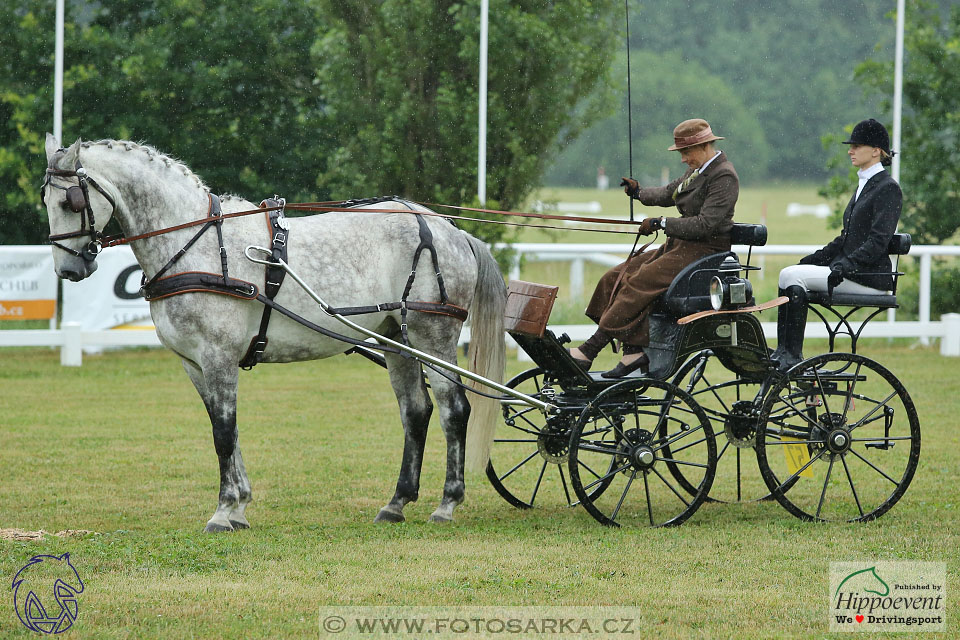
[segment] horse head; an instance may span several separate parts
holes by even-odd
[[[82,145],[80,138],[67,149],[61,148],[57,139],[48,133],[46,140],[47,167],[45,180],[41,189],[41,199],[47,210],[56,273],[59,277],[73,281],[79,281],[92,275],[97,269],[96,258],[100,251],[102,232],[116,210],[117,190],[102,176],[97,176],[81,163],[80,153]]]

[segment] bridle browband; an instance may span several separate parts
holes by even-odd
[[[88,184],[93,186],[110,204],[115,213],[117,203],[96,180],[89,175],[78,160],[74,170],[68,170],[52,168],[47,168],[45,180],[41,188],[41,201],[45,207],[44,190],[48,186],[66,191],[66,205],[73,211],[81,214],[81,223],[79,231],[60,234],[52,234],[48,236],[50,244],[70,254],[90,262],[96,259],[103,247],[102,241],[103,235],[96,228],[94,215],[90,202]],[[77,237],[89,237],[90,241],[79,252],[64,245],[58,241]],[[78,185],[62,186],[52,182],[51,177],[78,178]]]

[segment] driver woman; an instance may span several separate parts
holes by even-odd
[[[676,207],[681,217],[648,217],[640,224],[638,233],[645,236],[662,229],[667,239],[656,251],[634,253],[623,263],[609,270],[600,280],[585,312],[587,316],[599,325],[594,335],[570,353],[584,369],[588,370],[599,352],[615,338],[623,344],[623,357],[615,368],[600,375],[607,378],[620,378],[648,365],[649,360],[643,349],[649,342],[649,313],[656,298],[666,291],[674,278],[683,268],[701,257],[730,250],[734,210],[739,194],[739,180],[736,172],[724,153],[714,148],[714,141],[724,139],[713,134],[710,125],[704,119],[691,119],[680,123],[673,131],[674,144],[667,149],[679,151],[681,160],[689,168],[681,177],[660,188],[640,188],[636,180],[624,178],[621,184],[629,196],[648,206]]]

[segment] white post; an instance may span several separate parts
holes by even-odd
[[[55,62],[53,134],[59,143],[63,145],[62,132],[62,107],[63,85],[63,51],[64,29],[64,0],[57,0],[56,7],[55,46]]]
[[[584,286],[584,260],[581,258],[576,258],[571,261],[570,270],[570,289],[569,296],[571,300],[575,299],[578,300],[582,297]]]
[[[897,10],[895,46],[895,67],[893,113],[893,138],[891,147],[898,155],[894,156],[891,168],[892,177],[899,183],[900,179],[901,124],[902,116],[902,94],[904,34],[905,6],[905,0],[897,0]],[[896,310],[892,308],[887,311],[887,318],[889,322],[895,322]],[[921,339],[923,344],[928,344],[928,338],[924,337]]]
[[[892,150],[899,152],[892,160],[892,176],[899,184],[900,178],[900,159],[902,104],[903,65],[905,0],[898,0],[897,5],[895,63],[894,95],[893,110],[893,133]]]
[[[960,314],[956,313],[950,313],[941,315],[941,321],[944,330],[944,334],[941,339],[941,355],[955,357],[960,356]]]
[[[63,339],[61,347],[61,366],[82,366],[82,328],[80,324],[75,322],[65,322],[61,328]]]
[[[930,321],[931,299],[931,273],[932,257],[930,253],[925,253],[920,256],[920,273],[918,302],[919,304],[919,320],[921,324],[928,324]],[[921,344],[925,345],[929,345],[929,336],[923,335],[920,339]]]
[[[486,149],[487,127],[487,76],[488,20],[489,0],[481,0],[481,7],[479,77],[479,118],[478,163],[478,198],[481,205],[486,205]]]

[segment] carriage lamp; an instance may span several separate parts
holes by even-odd
[[[733,308],[749,304],[753,296],[751,281],[738,277],[742,268],[738,260],[732,256],[728,256],[723,261],[718,269],[719,273],[711,280],[709,292],[711,305],[714,310]]]

